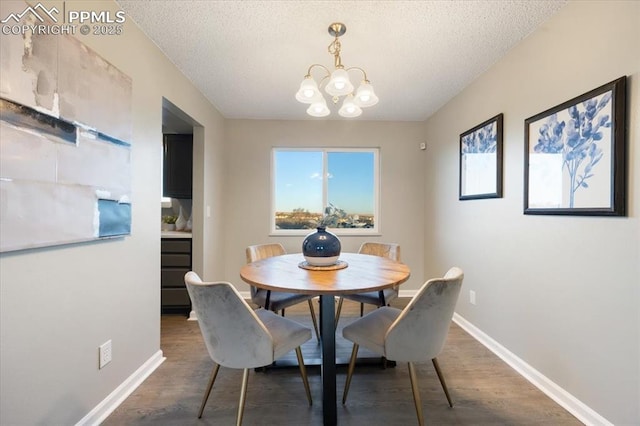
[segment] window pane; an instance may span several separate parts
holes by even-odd
[[[276,229],[309,229],[315,226],[314,220],[323,212],[322,190],[323,182],[323,153],[316,151],[297,151],[277,150],[274,154],[274,189],[275,215]]]
[[[272,183],[273,187],[272,200],[272,231],[288,234],[292,231],[299,230],[302,236],[303,231],[315,228],[322,217],[326,207],[333,206],[335,215],[329,226],[341,234],[378,233],[378,225],[376,218],[378,211],[378,150],[374,148],[362,149],[348,148],[342,149],[338,148],[324,149],[320,148],[299,150],[286,148],[274,148],[272,152]]]
[[[374,226],[374,210],[375,206],[374,195],[374,156],[372,152],[328,152],[328,202],[345,211],[349,217],[349,221],[341,223],[341,227],[354,228],[369,228]]]

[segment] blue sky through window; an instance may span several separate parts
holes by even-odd
[[[374,206],[373,196],[374,192],[374,177],[373,164],[374,156],[372,152],[328,152],[328,161],[329,176],[328,185],[328,201],[334,205],[352,214],[373,214]]]
[[[289,212],[301,208],[313,213],[323,211],[323,151],[302,151],[276,150],[274,158],[275,198],[275,210],[281,212]],[[328,201],[351,214],[374,214],[374,154],[370,151],[336,151],[327,153],[328,169]]]
[[[276,211],[285,212],[290,212],[297,208],[302,208],[312,212],[319,212],[323,211],[322,198],[322,177],[323,169],[322,152],[306,151],[287,151],[278,150],[275,154],[275,201]]]

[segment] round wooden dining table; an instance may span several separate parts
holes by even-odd
[[[338,264],[333,267],[313,267],[304,264],[305,259],[301,253],[270,257],[244,265],[239,272],[242,280],[253,286],[266,290],[317,295],[320,297],[320,309],[322,360],[321,365],[323,408],[323,424],[327,426],[337,424],[335,329],[335,296],[349,294],[383,290],[404,283],[410,277],[410,270],[407,265],[383,257],[356,253],[341,253]]]

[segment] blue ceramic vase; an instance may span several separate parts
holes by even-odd
[[[326,227],[318,227],[316,232],[307,235],[302,244],[302,251],[306,261],[313,266],[325,266],[335,264],[338,260],[341,249],[341,243],[337,236],[330,232],[326,231]]]

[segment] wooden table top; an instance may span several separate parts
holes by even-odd
[[[405,282],[410,277],[410,268],[406,265],[383,257],[377,256],[353,253],[342,253],[339,259],[348,263],[347,268],[334,270],[308,270],[297,266],[306,259],[300,253],[272,257],[244,265],[240,271],[241,278],[249,284],[262,289],[285,292],[325,295],[331,294],[336,295],[382,290]]]

